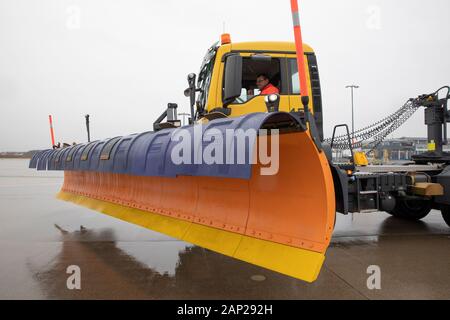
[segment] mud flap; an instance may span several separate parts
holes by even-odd
[[[450,166],[448,166],[439,174],[435,177],[434,178],[436,183],[440,184],[444,189],[444,195],[434,197],[434,202],[439,205],[450,205]]]
[[[348,178],[345,170],[340,169],[337,165],[330,165],[334,183],[335,189],[335,193],[336,211],[346,215],[349,213],[348,188]]]

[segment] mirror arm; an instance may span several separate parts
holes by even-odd
[[[195,83],[196,81],[196,75],[193,73],[192,73],[188,75],[188,80],[189,90],[190,100],[191,118],[193,122],[195,119],[195,111],[194,107],[195,105],[196,91],[197,91]]]

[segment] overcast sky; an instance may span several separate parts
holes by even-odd
[[[178,103],[182,111],[188,111],[188,99],[183,96],[188,72],[197,72],[206,49],[219,38],[225,21],[226,31],[231,33],[233,42],[266,40],[293,41],[289,0],[232,0],[222,1],[208,0],[160,1],[136,0],[0,0],[0,151],[22,151],[49,147],[48,115],[53,114],[57,141],[80,142],[86,139],[84,114],[91,114],[93,139],[100,139],[150,130],[154,120],[170,102]],[[432,91],[443,85],[450,84],[450,36],[450,0],[300,0],[301,16],[305,42],[313,46],[317,53],[323,93],[325,133],[329,137],[333,125],[351,121],[350,94],[345,85],[355,83],[361,86],[356,95],[356,127],[364,126],[398,109],[407,98]],[[418,112],[395,136],[425,136],[427,130],[423,124],[423,112]]]

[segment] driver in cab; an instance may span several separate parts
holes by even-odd
[[[260,91],[260,95],[280,94],[279,93],[279,89],[275,86],[271,84],[269,79],[267,75],[265,74],[261,74],[257,76],[256,84],[257,86]]]

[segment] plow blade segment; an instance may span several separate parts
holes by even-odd
[[[117,218],[274,271],[310,282],[316,279],[320,271],[334,226],[335,212],[334,186],[329,165],[324,153],[318,150],[301,121],[289,113],[259,113],[231,119],[217,119],[206,124],[139,134],[88,143],[59,150],[42,151],[32,159],[30,166],[43,170],[64,170],[64,184],[58,198],[93,209]]]

